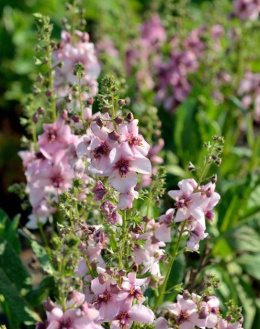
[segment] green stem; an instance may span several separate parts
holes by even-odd
[[[183,221],[176,245],[172,256],[171,257],[170,262],[168,267],[167,272],[162,285],[160,289],[159,296],[154,306],[153,310],[155,311],[159,305],[163,302],[165,292],[169,278],[174,262],[178,253],[179,249],[180,242],[183,234],[187,219],[186,221]]]
[[[84,118],[83,107],[81,96],[82,91],[81,88],[81,80],[79,77],[78,81],[79,93],[79,100],[80,110],[81,118],[84,130],[86,130],[86,126]]]
[[[45,235],[42,224],[38,218],[36,216],[37,220],[37,225],[39,229],[41,237],[42,240],[47,254],[50,260],[51,262],[52,260],[50,248],[48,244],[48,242]]]
[[[52,94],[50,97],[50,105],[52,113],[52,118],[54,122],[56,119],[56,109],[55,98],[53,94],[54,92],[53,73],[51,55],[51,49],[49,36],[47,40],[46,39],[47,47],[47,53],[48,63],[47,61],[48,69],[49,86],[49,90],[50,90]]]
[[[122,238],[120,250],[119,255],[119,269],[123,269],[123,256],[125,249],[126,251],[125,244],[126,234],[127,222],[127,218],[126,209],[123,214],[122,231]],[[126,258],[127,260],[127,257]]]

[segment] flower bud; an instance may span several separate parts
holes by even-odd
[[[189,294],[188,290],[185,289],[183,292],[183,296],[184,300],[188,300],[190,298],[190,294]]]
[[[118,141],[120,137],[118,133],[114,131],[112,131],[112,132],[108,134],[109,139],[113,140],[114,141]]]
[[[38,107],[37,111],[39,115],[44,115],[44,109],[42,107]]]
[[[103,123],[101,118],[97,118],[96,121],[97,125],[101,128],[103,127]]]
[[[37,322],[36,325],[36,329],[46,329],[46,325],[45,324],[41,322]]]
[[[214,175],[213,176],[211,180],[211,181],[214,185],[217,181],[217,175],[216,174]]]
[[[199,319],[206,319],[209,315],[209,313],[206,308],[203,308],[199,313]]]
[[[80,119],[79,115],[74,115],[72,118],[74,122],[78,123],[79,121],[80,123]]]
[[[119,276],[123,277],[124,276],[126,275],[126,271],[122,269],[123,270],[121,270],[118,272]]]
[[[38,114],[36,113],[34,113],[32,117],[33,122],[36,124],[38,123]]]
[[[121,99],[118,100],[118,104],[121,108],[122,107],[125,105],[125,100]]]
[[[45,94],[47,97],[51,97],[52,95],[52,91],[48,90],[45,92]]]
[[[143,219],[144,222],[147,223],[151,220],[148,216],[144,216]]]
[[[127,116],[126,117],[127,120],[131,122],[132,121],[134,120],[134,116],[132,112],[129,112]]]
[[[97,181],[93,189],[94,196],[94,200],[97,201],[103,200],[102,199],[106,193],[106,189],[102,182],[101,181]]]
[[[61,115],[62,119],[66,120],[68,117],[68,113],[66,109],[62,110],[62,111]]]
[[[138,272],[139,266],[136,262],[133,266],[133,270],[134,272]]]
[[[116,117],[114,121],[115,121],[117,125],[121,124],[124,120],[122,117]]]
[[[87,101],[87,105],[92,105],[94,103],[94,99],[92,98],[88,98]]]
[[[104,284],[107,280],[108,279],[106,275],[103,273],[99,273],[98,278],[100,284]]]
[[[110,284],[110,289],[113,294],[117,294],[121,291],[120,287],[116,284]]]
[[[113,275],[113,271],[108,267],[106,267],[106,273],[110,275]]]
[[[54,307],[55,307],[55,303],[54,302],[50,300],[47,300],[43,302],[43,306],[45,310],[46,311],[51,312]]]

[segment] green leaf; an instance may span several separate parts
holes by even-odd
[[[12,246],[17,253],[21,253],[19,252],[21,251],[19,238],[17,232],[17,228],[19,223],[20,217],[20,215],[15,216],[13,220],[11,221],[5,212],[1,209],[0,210],[0,236],[4,237]]]
[[[36,256],[44,271],[50,274],[54,274],[55,272],[55,271],[44,248],[37,243],[36,241],[32,241],[31,244],[31,246]]]
[[[17,254],[10,243],[2,237],[0,237],[0,267],[5,274],[12,283],[21,294],[21,295],[25,295],[29,291],[31,290],[31,279],[28,273],[22,263],[19,256]]]
[[[243,269],[246,272],[251,276],[257,279],[258,280],[260,280],[260,253],[251,255],[247,254],[244,254],[237,258],[237,262]]]
[[[31,324],[35,323],[36,320],[39,320],[39,316],[34,312],[30,309],[28,304],[24,297],[22,296],[21,295],[19,291],[15,286],[3,269],[0,269],[0,293],[4,296],[5,300],[7,303],[14,316],[21,322],[22,322],[26,324]]]
[[[253,228],[246,226],[242,226],[226,233],[225,236],[227,242],[232,249],[236,251],[243,252],[247,251],[250,252],[258,252],[260,249],[260,240],[259,235]]]

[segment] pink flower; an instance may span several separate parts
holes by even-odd
[[[240,18],[242,20],[246,20],[248,19],[253,21],[257,19],[259,15],[260,7],[260,1],[258,0],[235,0],[233,3],[234,12],[236,16]]]
[[[239,322],[230,323],[227,321],[221,318],[219,318],[218,321],[218,329],[243,329],[242,326],[243,325]]]
[[[109,178],[109,184],[116,189],[119,193],[126,193],[132,188],[136,186],[137,182],[137,176],[136,172],[147,174],[151,172],[151,164],[148,158],[138,155],[134,155],[131,151],[127,143],[123,142],[121,145],[111,151],[109,157],[110,164],[109,169],[110,173]]]
[[[192,179],[185,179],[178,183],[180,190],[173,190],[168,192],[169,196],[176,200],[176,204],[177,212],[174,220],[177,222],[182,221],[189,218],[189,217],[193,217],[198,220],[204,220],[205,216],[204,217],[203,207],[206,201],[201,197],[201,193],[197,192],[198,193],[193,193],[198,184]]]
[[[132,188],[127,192],[121,194],[117,205],[118,209],[123,210],[129,209],[133,207],[132,206],[134,199],[138,199],[139,193]]]
[[[177,298],[177,303],[165,303],[164,308],[168,310],[168,311],[176,316],[176,321],[179,329],[194,329],[195,325],[191,320],[191,315],[197,312],[197,308],[195,303],[190,299],[186,300],[187,299],[184,299],[182,295],[178,295]]]
[[[120,125],[117,132],[118,132],[120,136],[119,141],[122,142],[128,142],[129,145],[131,149],[134,154],[139,154],[146,156],[148,153],[150,147],[148,143],[144,140],[143,136],[139,134],[138,124],[138,120],[136,119],[128,123],[124,123]]]
[[[150,309],[143,305],[138,304],[134,304],[130,309],[128,309],[128,305],[123,305],[119,313],[114,321],[112,321],[110,328],[113,329],[126,329],[130,328],[133,322],[140,323],[147,323],[151,324],[153,322],[154,318],[154,314]]]
[[[72,83],[77,83],[77,78],[74,74],[74,65],[79,62],[81,62],[85,68],[86,74],[81,81],[81,84],[89,89],[88,93],[85,93],[84,97],[85,99],[94,96],[97,92],[97,79],[99,75],[100,71],[100,66],[97,59],[93,43],[90,43],[88,34],[77,31],[76,32],[77,41],[73,44],[71,35],[66,32],[67,31],[62,31],[61,38],[63,39],[59,45],[59,49],[53,52],[53,58],[55,69],[55,73],[54,86],[57,93],[61,98],[72,92],[71,91],[68,86],[68,85]],[[57,65],[62,62],[61,66]]]

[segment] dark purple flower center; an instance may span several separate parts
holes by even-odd
[[[56,188],[60,188],[64,180],[63,177],[59,176],[55,176],[57,177],[54,177],[52,181],[53,181],[53,186]]]
[[[73,320],[72,322],[71,318],[67,318],[67,319],[62,321],[60,324],[60,329],[73,329],[72,324]]]
[[[130,291],[130,296],[132,296],[136,299],[138,300],[139,299],[143,297],[143,294],[141,290],[137,289],[134,288],[136,287],[132,287]]]
[[[93,150],[94,156],[96,159],[101,157],[102,156],[107,156],[109,154],[110,150],[110,149],[106,142],[102,142],[98,147]]]
[[[188,197],[184,195],[182,195],[176,203],[177,204],[175,204],[177,208],[187,208],[191,200],[190,197]]]
[[[52,143],[53,142],[54,142],[57,136],[56,134],[56,130],[55,130],[52,128],[51,128],[46,132],[47,134],[47,138],[48,142]]]
[[[128,142],[130,146],[134,146],[132,145],[138,146],[142,146],[142,139],[140,137],[132,136],[132,135],[128,138]]]
[[[119,173],[121,177],[126,177],[126,176],[129,171],[129,160],[124,159],[120,159],[115,165],[115,168],[118,169]]]
[[[183,311],[182,310],[178,317],[177,322],[178,320],[178,324],[180,324],[185,321],[186,321],[189,315],[187,312]]]
[[[98,304],[104,303],[108,303],[108,300],[109,302],[111,296],[110,295],[108,291],[103,292],[105,293],[99,295],[98,298]]]
[[[129,317],[128,313],[125,312],[123,313],[119,315],[118,315],[116,319],[119,321],[119,325],[121,329],[127,329],[128,325],[127,327],[127,324]]]

